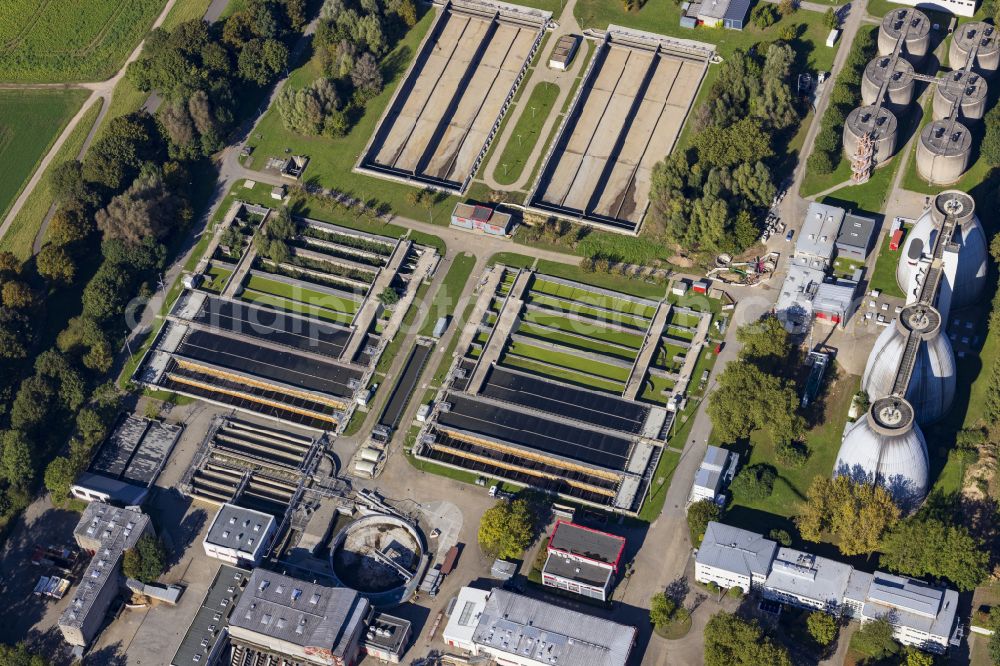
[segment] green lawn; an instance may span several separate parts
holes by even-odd
[[[554,262],[546,260],[538,260],[536,268],[539,273],[583,283],[644,298],[659,300],[665,296],[666,285],[647,281],[638,278],[594,272],[588,272],[576,265]]]
[[[346,136],[337,138],[302,136],[286,130],[274,105],[268,110],[246,143],[254,147],[253,157],[244,163],[251,168],[262,168],[269,157],[282,156],[289,153],[309,155],[310,161],[304,176],[308,181],[349,193],[363,200],[376,199],[389,205],[396,214],[427,221],[431,215],[434,223],[444,225],[449,223],[451,211],[458,199],[454,197],[439,197],[430,213],[422,206],[415,206],[407,201],[407,194],[416,188],[406,185],[352,172],[396,88],[402,80],[436,14],[435,9],[426,12],[414,27],[382,61],[383,76],[386,83],[385,89],[368,103],[363,115]],[[323,74],[318,60],[314,58],[292,73],[286,85],[294,88],[306,87]],[[343,223],[342,218],[351,218],[351,213],[342,213],[335,222]]]
[[[518,103],[523,109],[517,123],[510,132],[503,152],[494,162],[494,177],[500,184],[509,185],[518,181],[533,149],[540,139],[541,130],[549,116],[560,89],[556,84],[548,82],[540,82],[534,88],[527,101]]]
[[[664,392],[670,391],[675,386],[673,381],[663,377],[647,374],[644,382],[640,400],[657,404],[665,405],[667,401],[667,397]]]
[[[453,315],[459,299],[465,286],[468,282],[476,261],[476,256],[464,253],[456,256],[440,287],[433,298],[428,315],[420,332],[421,336],[430,336],[433,331],[439,317]]]
[[[680,462],[681,454],[675,451],[665,449],[662,453],[660,460],[653,474],[648,495],[638,514],[639,519],[646,522],[653,522],[662,511],[668,489],[674,472]]]
[[[354,318],[343,313],[334,311],[263,292],[257,291],[246,287],[239,297],[243,300],[281,310],[342,324],[350,324]]]
[[[574,315],[586,317],[601,322],[613,319],[619,324],[636,328],[638,330],[645,330],[649,322],[645,319],[611,311],[599,310],[594,307],[586,306],[574,301],[568,301],[532,291],[526,300],[530,303],[559,311],[573,313]]]
[[[0,90],[0,219],[4,218],[43,158],[69,121],[79,109],[90,93],[83,90]]]
[[[161,26],[165,30],[171,30],[181,23],[191,20],[202,18],[211,4],[211,0],[183,0],[175,3],[165,18]],[[229,4],[233,5],[237,0],[230,0]]]
[[[622,367],[614,366],[579,357],[570,353],[556,351],[518,342],[511,342],[508,348],[509,353],[520,357],[538,361],[583,373],[591,374],[609,380],[623,382],[627,381],[629,376],[629,369]]]
[[[733,498],[733,506],[787,518],[795,515],[811,483],[816,476],[829,477],[832,473],[841,441],[841,437],[852,398],[860,386],[860,377],[847,376],[831,384],[826,394],[826,404],[821,424],[807,431],[805,439],[810,451],[806,464],[800,468],[794,469],[780,463],[776,457],[773,442],[762,432],[755,432],[751,438],[751,455],[746,464],[768,463],[778,469],[778,474],[773,493],[768,497],[761,500],[750,500],[737,496]]]
[[[631,352],[627,349],[606,344],[578,332],[569,333],[544,329],[528,323],[524,323],[518,327],[517,333],[523,335],[578,349],[607,355],[633,363],[637,355],[636,351]]]
[[[896,279],[896,270],[902,251],[902,247],[894,252],[890,250],[891,235],[886,233],[881,244],[875,266],[870,277],[869,290],[879,290],[888,295],[905,298],[905,294],[899,286]]]
[[[355,314],[360,308],[360,303],[350,299],[339,297],[296,285],[292,285],[276,280],[271,280],[256,276],[250,276],[249,280],[245,283],[245,287],[261,292],[311,305],[317,307],[347,314]]]
[[[232,273],[231,270],[212,264],[207,272],[211,279],[206,281],[202,286],[203,289],[217,294],[221,292]]]
[[[900,163],[900,159],[898,155],[886,165],[875,170],[868,182],[860,185],[849,185],[836,190],[821,198],[819,202],[869,213],[876,213],[881,212]]]
[[[637,11],[627,11],[622,3],[608,0],[578,0],[574,13],[582,28],[606,29],[609,23],[681,38],[713,43],[724,58],[737,49],[747,50],[756,43],[776,40],[785,26],[800,25],[798,38],[793,41],[793,46],[804,55],[810,68],[822,71],[830,71],[839,42],[833,47],[826,47],[825,43],[829,30],[823,26],[823,13],[802,10],[782,19],[768,29],[761,29],[750,24],[742,31],[703,27],[692,29],[682,28],[679,24],[681,13],[680,3],[669,0],[649,0]]]
[[[65,162],[75,158],[82,148],[88,133],[96,120],[103,103],[100,99],[86,110],[80,121],[67,138],[46,171],[45,175],[28,196],[4,237],[0,241],[0,250],[12,251],[21,260],[27,259],[32,253],[34,241],[54,200],[54,195],[49,176],[54,168]]]
[[[583,324],[572,321],[556,313],[526,312],[522,316],[524,321],[559,329],[574,334],[584,334],[588,337],[606,342],[623,345],[637,349],[641,346],[644,336],[640,334],[635,334],[597,326],[588,327],[585,331],[581,330]]]
[[[604,380],[595,376],[574,371],[570,369],[562,369],[543,365],[524,358],[517,358],[505,355],[499,363],[503,365],[578,386],[606,391],[620,395],[625,388],[624,383],[611,380]]]
[[[544,275],[537,277],[533,282],[531,288],[532,290],[574,301],[607,309],[648,318],[652,318],[656,311],[656,306],[644,304],[622,298],[618,298],[597,293],[584,289],[561,284],[546,280]]]
[[[0,53],[0,78],[5,81],[22,82],[53,82],[100,81],[110,78],[149,29],[165,4],[165,0],[87,0],[83,3],[79,0],[4,0],[0,5],[0,43],[4,47]]]

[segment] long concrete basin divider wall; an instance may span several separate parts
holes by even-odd
[[[422,43],[402,82],[394,94],[353,170],[357,172],[411,185],[426,187],[449,194],[463,195],[483,162],[520,85],[523,81],[540,46],[552,13],[507,3],[484,0],[447,0],[439,5],[440,11]],[[460,182],[447,180],[415,170],[411,171],[376,162],[378,152],[386,142],[394,126],[394,121],[400,114],[448,21],[450,14],[472,15],[492,20],[491,32],[501,22],[535,29],[537,33],[516,77],[510,87],[489,132],[469,171]],[[438,147],[437,141],[431,141],[418,163],[419,167],[425,167]],[[475,45],[477,55],[469,63],[478,63],[491,39],[487,38]],[[462,86],[447,107],[453,113],[466,89]],[[476,70],[471,66],[465,76],[471,76]],[[471,126],[462,139],[463,144],[469,137]]]

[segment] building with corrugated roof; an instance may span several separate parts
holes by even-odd
[[[699,582],[708,583],[713,582],[723,588],[739,587],[745,592],[762,587],[769,572],[777,549],[777,543],[758,534],[750,531],[713,521],[709,523],[695,558],[695,577]]]

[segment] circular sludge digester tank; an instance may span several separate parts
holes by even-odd
[[[864,71],[861,84],[862,101],[866,105],[875,104],[878,100],[878,95],[883,85],[887,83],[887,101],[900,107],[908,105],[912,101],[914,89],[914,70],[912,64],[904,58],[897,58],[894,63],[892,56],[877,56],[869,62]]]
[[[876,109],[876,105],[867,105],[855,109],[849,114],[844,127],[843,141],[845,154],[849,160],[855,155],[862,137],[871,134],[873,138],[874,145],[875,165],[879,165],[891,158],[895,151],[897,138],[897,119],[891,111],[884,107]]]
[[[905,399],[894,396],[874,400],[868,413],[849,426],[841,445],[834,470],[834,476],[848,476],[861,483],[878,483],[886,488],[901,507],[907,509],[915,507],[926,495],[928,487],[929,458],[925,438],[915,422],[913,408]]]
[[[905,34],[905,39],[901,53],[920,59],[928,53],[930,44],[930,31],[931,25],[927,15],[920,10],[908,7],[903,7],[891,11],[884,16],[878,35],[878,50],[881,55],[889,55],[893,52],[900,37]]]
[[[976,73],[959,70],[941,76],[937,85],[933,100],[933,120],[940,120],[949,117],[957,101],[958,118],[977,120],[982,118],[985,112],[988,88],[985,78]]]
[[[966,66],[970,53],[978,46],[977,53],[973,65],[981,73],[989,75],[996,71],[1000,62],[1000,41],[998,41],[998,32],[996,28],[984,22],[971,22],[959,26],[955,31],[949,49],[949,65],[954,70],[960,70]]]
[[[946,119],[931,122],[921,132],[916,155],[917,169],[922,178],[935,185],[946,185],[958,181],[970,165],[973,141],[971,134],[965,126],[957,121]]]

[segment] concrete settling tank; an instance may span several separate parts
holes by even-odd
[[[870,105],[875,104],[878,100],[878,94],[885,84],[888,102],[899,107],[906,106],[912,101],[914,92],[914,70],[912,64],[904,58],[896,58],[894,63],[892,56],[877,56],[869,62],[864,71],[861,83],[861,92],[863,104]]]
[[[875,104],[855,108],[848,116],[845,123],[843,137],[844,151],[847,159],[852,159],[856,152],[862,136],[869,134],[873,135],[875,150],[874,162],[877,167],[892,157],[896,149],[897,137],[897,117],[888,109],[883,107],[876,110]]]
[[[957,182],[970,166],[973,141],[971,133],[962,123],[952,119],[931,121],[921,132],[916,154],[916,163],[918,172],[922,178],[935,185],[945,185]]]

